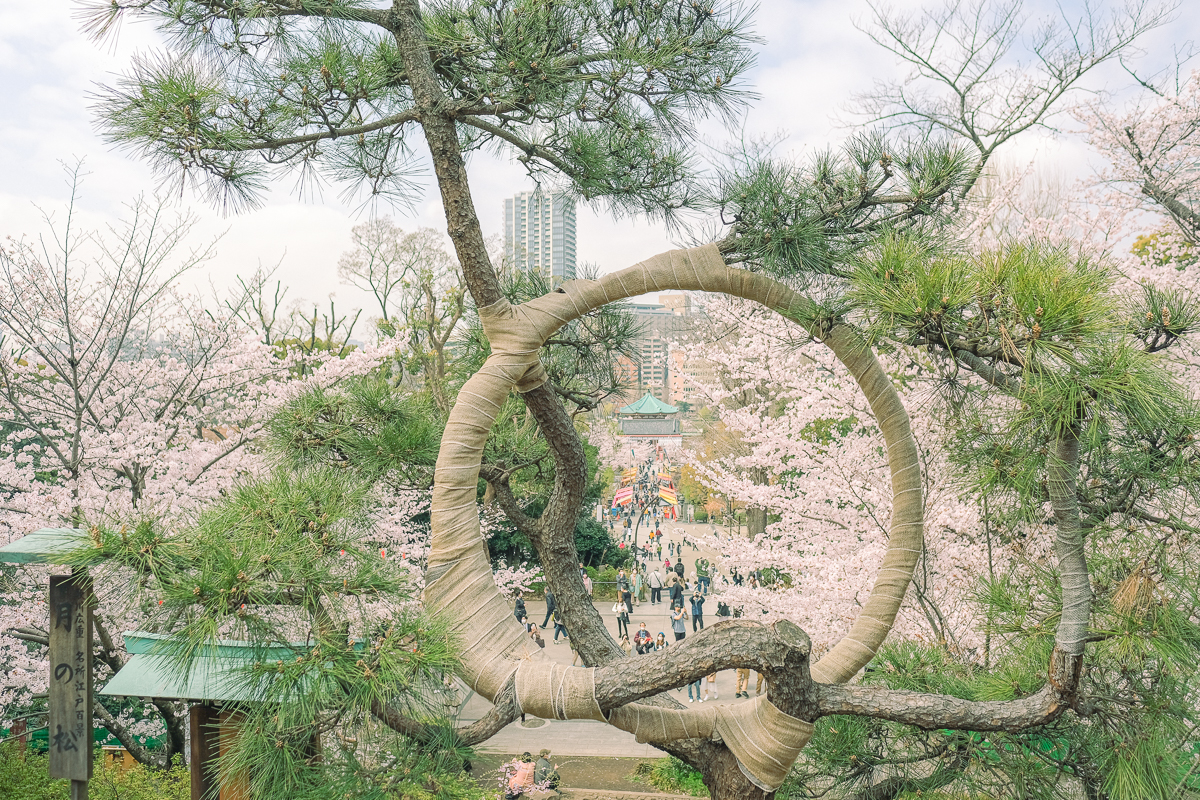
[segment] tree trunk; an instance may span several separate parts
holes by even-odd
[[[746,508],[748,536],[752,538],[760,534],[764,534],[767,523],[768,514],[767,509],[749,506]]]
[[[748,536],[752,538],[765,532],[768,519],[768,512],[766,508],[747,506],[746,511]],[[768,481],[768,475],[765,469],[758,468],[749,471],[748,476],[755,485],[766,485]]]
[[[736,759],[729,750],[723,748],[716,751],[715,757],[708,760],[699,765],[705,785],[709,790],[711,800],[770,800],[775,797],[775,792],[768,792],[749,782],[742,773]]]
[[[1082,523],[1076,488],[1079,465],[1079,425],[1075,422],[1052,441],[1052,452],[1049,460],[1047,486],[1056,522],[1055,550],[1062,590],[1062,612],[1057,631],[1049,678],[1055,689],[1066,698],[1073,698],[1080,678],[1084,649],[1090,622],[1091,587],[1082,532]]]

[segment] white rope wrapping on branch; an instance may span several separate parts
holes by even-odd
[[[569,281],[554,292],[515,307],[505,299],[478,311],[493,352],[483,366],[463,387],[448,420],[436,466],[431,519],[433,533],[424,595],[425,607],[451,625],[462,642],[461,675],[472,688],[491,701],[514,674],[517,699],[524,712],[549,719],[600,719],[635,734],[640,741],[661,743],[689,738],[720,738],[736,756],[746,777],[766,791],[777,789],[812,732],[812,724],[783,713],[763,697],[747,703],[671,710],[635,703],[616,709],[606,718],[596,699],[594,669],[567,667],[551,663],[525,633],[494,584],[475,502],[482,450],[491,427],[511,390],[531,391],[547,379],[537,355],[542,344],[564,324],[610,301],[661,289],[721,292],[756,301],[785,314],[806,302],[787,287],[762,275],[726,266],[715,245],[701,248],[671,251],[600,279]],[[812,668],[813,678],[826,683],[848,680],[871,659],[893,624],[922,547],[922,501],[919,463],[907,416],[889,380],[869,348],[843,326],[835,326],[824,340],[858,380],[882,428],[889,455],[894,500],[889,545],[871,594],[847,636]]]

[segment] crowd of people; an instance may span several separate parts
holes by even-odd
[[[617,641],[627,655],[647,655],[661,651],[704,629],[707,609],[720,618],[742,615],[721,600],[721,589],[726,586],[759,586],[763,576],[756,571],[745,575],[733,567],[724,575],[701,553],[695,540],[663,530],[668,515],[655,504],[650,480],[635,490],[635,501],[626,509],[616,509],[608,521],[610,532],[620,523],[621,533],[618,546],[633,556],[616,575],[616,599],[611,608]],[[559,781],[556,765],[549,762],[549,751],[543,750],[536,762],[529,752],[505,765],[503,782],[506,798],[554,793]],[[572,649],[572,665],[582,663],[574,644],[560,616],[554,592],[547,587],[544,594],[546,610],[540,626],[530,615],[523,597],[515,600],[514,613],[531,639],[544,649],[548,638],[555,644],[567,643]],[[719,700],[717,673],[713,672],[686,685],[688,702],[708,702]],[[764,691],[764,676],[749,669],[736,669],[734,699],[750,698],[749,687],[753,676],[756,696]],[[580,563],[581,575],[587,595],[594,598],[591,576]],[[657,467],[647,463],[638,473],[650,479]],[[684,560],[693,556],[692,569],[688,570]]]
[[[701,557],[694,560],[694,569],[688,574],[683,560],[684,542],[667,541],[666,546],[667,555],[662,564],[643,565],[636,562],[631,568],[619,570],[616,580],[616,599],[611,608],[617,641],[628,655],[643,655],[663,650],[673,643],[684,640],[689,632],[696,633],[705,628],[705,607],[714,589],[714,580],[725,585],[757,584],[757,574],[743,576],[734,569],[727,578],[716,570],[708,559]],[[545,592],[546,612],[541,626],[530,620],[524,600],[518,597],[513,613],[524,625],[529,636],[543,648],[547,645],[541,631],[553,628],[553,643],[567,642],[576,650],[557,612],[557,601],[548,587]],[[714,674],[687,686],[689,703],[719,699]],[[652,623],[635,618],[644,615],[646,606],[664,606],[663,629],[655,632]],[[735,698],[748,698],[749,670],[738,670]],[[719,617],[741,616],[717,597],[715,615]],[[581,563],[580,568],[589,597],[592,592],[591,580]],[[756,694],[761,694],[764,678],[759,674],[756,683]],[[652,540],[657,549],[663,549],[661,533]],[[571,664],[579,663],[579,656],[575,652]],[[649,546],[641,552],[651,553]]]

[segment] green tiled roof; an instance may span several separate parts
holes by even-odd
[[[296,652],[309,649],[307,644],[269,647],[253,646],[246,642],[222,641],[190,660],[191,670],[181,670],[180,661],[164,652],[160,643],[168,637],[140,632],[124,633],[126,649],[133,656],[99,693],[104,695],[229,702],[260,702],[265,696],[266,685],[253,686],[246,669],[255,663],[295,658]]]
[[[678,409],[661,401],[654,397],[651,393],[647,392],[643,397],[634,403],[625,407],[620,410],[619,414],[666,414],[677,413]]]
[[[63,563],[61,556],[73,550],[89,543],[86,533],[82,530],[67,528],[43,528],[34,531],[0,548],[0,562],[17,563]]]

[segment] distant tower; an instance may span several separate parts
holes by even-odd
[[[564,194],[547,194],[540,191],[524,191],[504,200],[505,257],[513,269],[535,271],[554,285],[576,278],[576,213],[573,199]]]

